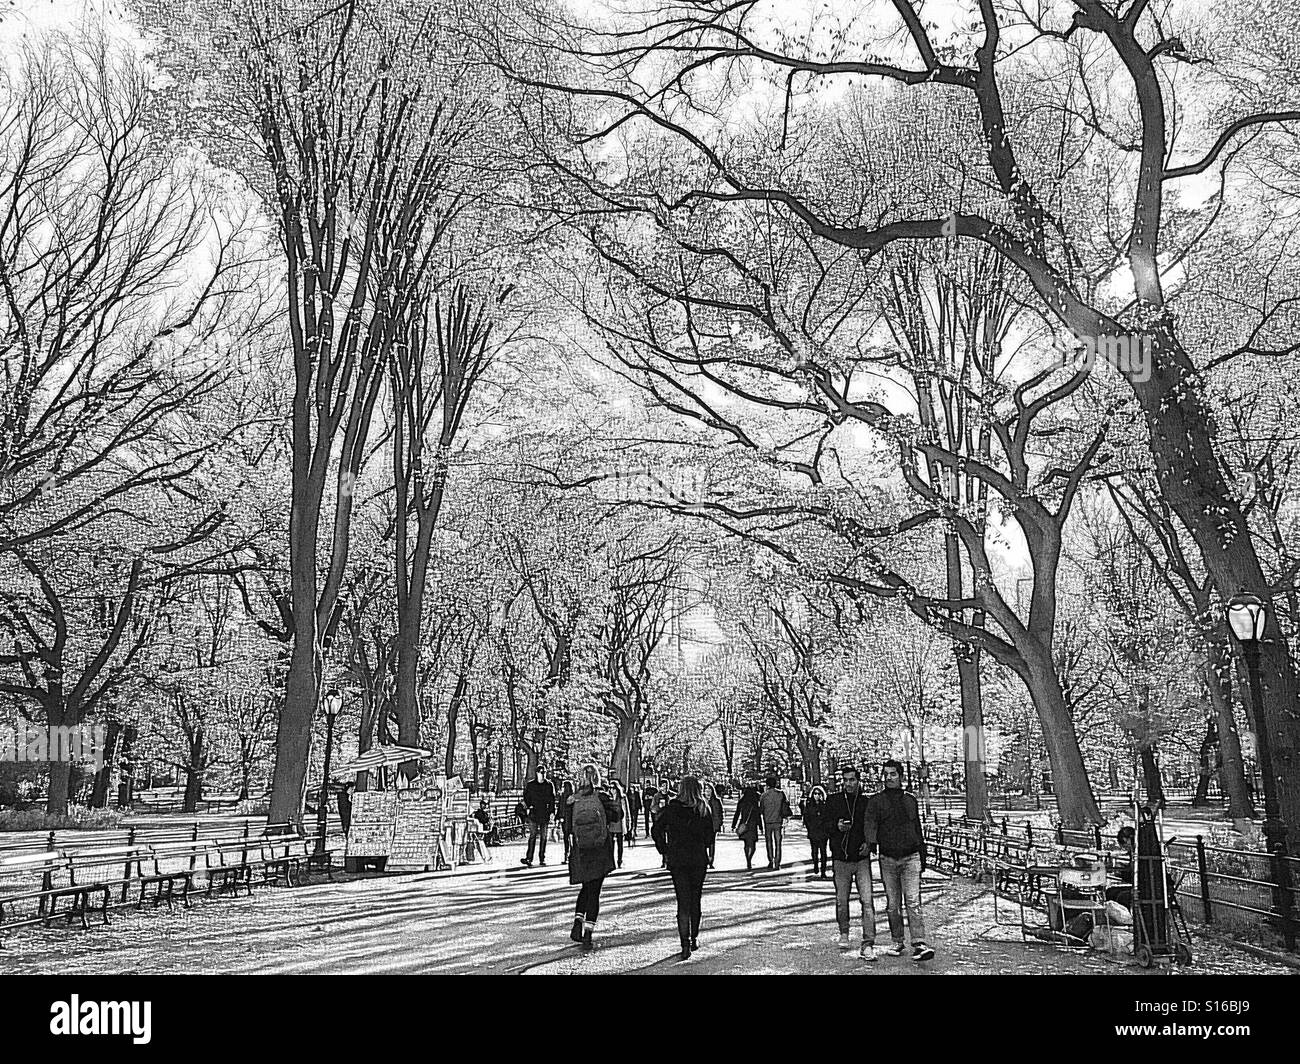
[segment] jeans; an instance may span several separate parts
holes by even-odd
[[[677,925],[680,939],[684,942],[698,938],[702,911],[702,894],[707,868],[703,865],[670,869],[677,905]]]
[[[782,824],[778,822],[773,825],[765,825],[764,831],[768,860],[771,866],[779,868],[781,863],[782,855]]]
[[[600,895],[604,877],[583,883],[576,902],[575,916],[582,916],[593,925],[598,919],[600,903]]]
[[[541,862],[545,863],[545,858],[547,842],[549,819],[539,821],[529,820],[529,835],[526,856],[526,860],[531,863],[533,859],[535,846],[539,847],[538,857]]]
[[[612,836],[614,844],[615,850],[616,865],[621,867],[623,860],[624,837],[621,832],[617,832]]]
[[[856,884],[862,915],[862,939],[864,943],[874,945],[876,916],[872,891],[871,858],[864,858],[855,862],[833,860],[832,867],[836,904],[836,918],[841,934],[847,935],[850,929],[849,900],[851,885]]]
[[[891,934],[895,943],[901,944],[904,940],[902,907],[906,904],[907,920],[913,946],[925,943],[927,935],[922,911],[921,890],[921,858],[919,853],[900,858],[892,858],[882,854],[879,858],[887,901],[887,912]]]
[[[812,854],[813,874],[824,876],[827,870],[827,855],[828,839],[816,840],[809,840]]]

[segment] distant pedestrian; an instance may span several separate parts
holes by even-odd
[[[905,905],[914,961],[926,961],[934,957],[934,949],[927,944],[921,897],[921,877],[926,865],[926,847],[916,798],[903,790],[903,767],[898,761],[883,762],[882,771],[884,789],[868,801],[866,821],[867,845],[879,849],[881,870],[888,906],[888,918],[893,944],[886,954],[899,957],[904,953],[903,909]]]
[[[917,794],[918,802],[926,817],[932,816],[932,794],[930,780],[931,772],[927,763],[923,759],[920,764],[917,776],[918,782]]]
[[[526,866],[532,866],[536,846],[540,865],[544,867],[549,823],[556,810],[556,798],[553,785],[547,780],[544,766],[538,765],[533,779],[525,786],[521,803],[525,808],[529,832],[526,855],[520,862]]]
[[[567,863],[570,854],[572,838],[572,829],[570,819],[568,815],[569,808],[568,799],[574,794],[574,787],[572,781],[565,779],[557,793],[556,820],[560,829],[564,852],[564,859]]]
[[[645,835],[649,838],[656,807],[658,791],[652,781],[646,781],[642,790],[642,802],[645,824]]]
[[[716,855],[716,837],[721,831],[724,823],[725,813],[722,801],[718,796],[715,786],[711,783],[703,783],[705,799],[709,805],[712,816],[714,828],[714,838],[710,844],[708,858],[708,867],[713,869]]]
[[[709,853],[715,834],[713,813],[703,796],[701,785],[694,776],[682,777],[675,800],[667,804],[654,826],[652,834],[656,847],[664,856],[673,882],[677,906],[677,922],[682,960],[689,960],[693,950],[697,949],[702,913],[702,893],[709,861]]]
[[[778,787],[779,779],[774,775],[769,775],[766,779],[766,788],[760,800],[760,806],[767,852],[769,870],[779,870],[782,862],[782,838],[784,821],[793,816],[786,795]]]
[[[839,947],[844,950],[851,949],[849,900],[851,888],[856,886],[862,914],[862,942],[859,957],[866,961],[875,961],[875,917],[870,851],[866,838],[866,811],[868,800],[861,792],[861,777],[856,767],[844,766],[841,770],[842,790],[828,797],[823,823],[827,833],[832,862],[836,917],[839,933]]]
[[[615,867],[612,832],[621,822],[621,812],[610,794],[602,790],[600,770],[593,763],[582,767],[576,792],[568,800],[568,818],[572,826],[573,837],[568,865],[570,884],[582,886],[576,902],[574,921],[570,937],[588,950],[593,946],[593,935],[599,913],[601,889],[605,878]]]
[[[615,848],[616,866],[621,868],[623,864],[623,857],[624,839],[627,825],[631,823],[631,816],[628,801],[621,784],[617,779],[612,779],[610,786],[612,796],[620,811],[620,818],[617,825],[611,825],[612,836]]]
[[[826,816],[827,792],[821,785],[814,786],[801,808],[801,813],[811,848],[813,865],[812,874],[822,879],[827,878],[827,852],[829,836],[824,822]]]
[[[351,789],[355,784],[350,783],[345,785],[337,792],[337,806],[343,832],[347,834],[350,828],[352,808]]]
[[[760,796],[756,786],[746,786],[743,790],[733,817],[732,829],[743,844],[744,852],[747,868],[752,870],[752,863],[757,844],[760,817]]]

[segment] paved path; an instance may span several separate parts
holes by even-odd
[[[988,889],[966,881],[933,880],[926,911],[940,955],[921,967],[906,959],[883,959],[871,966],[836,948],[831,883],[809,880],[807,859],[780,872],[746,872],[737,841],[723,840],[717,870],[707,879],[700,952],[687,963],[678,961],[671,885],[652,848],[644,843],[626,851],[625,867],[607,880],[596,950],[585,954],[567,940],[576,893],[563,866],[524,869],[512,849],[492,871],[453,875],[369,876],[293,889],[263,889],[250,898],[200,901],[190,910],[115,913],[112,926],[88,932],[32,929],[13,933],[0,952],[0,969],[12,974],[211,973],[610,973],[792,973],[895,974],[1096,972],[1167,976],[1040,944],[1022,945],[1017,932],[998,932],[1010,941],[988,942],[977,937],[993,922]],[[1227,948],[1197,942],[1198,965],[1189,972],[1289,971]],[[880,940],[888,938],[882,897],[878,899]]]

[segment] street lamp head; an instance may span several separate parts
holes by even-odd
[[[1265,603],[1257,596],[1247,593],[1241,593],[1231,598],[1227,604],[1227,619],[1232,630],[1239,641],[1246,643],[1258,641],[1263,637],[1267,614]]]
[[[323,701],[323,707],[327,718],[331,719],[335,717],[341,709],[342,701],[342,696],[337,690],[333,690],[326,695]]]

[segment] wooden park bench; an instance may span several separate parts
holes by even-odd
[[[46,894],[46,904],[43,923],[46,928],[59,913],[59,903],[65,900],[69,903],[65,915],[67,924],[79,917],[83,929],[89,930],[88,915],[97,910],[106,926],[109,922],[108,911],[112,886],[118,881],[116,877],[101,874],[105,864],[98,853],[85,855],[63,855],[60,863],[52,869],[50,887]],[[120,851],[111,854],[115,862]]]
[[[43,921],[56,873],[65,866],[66,860],[61,852],[50,851],[35,853],[22,853],[0,857],[0,928],[21,926]]]

